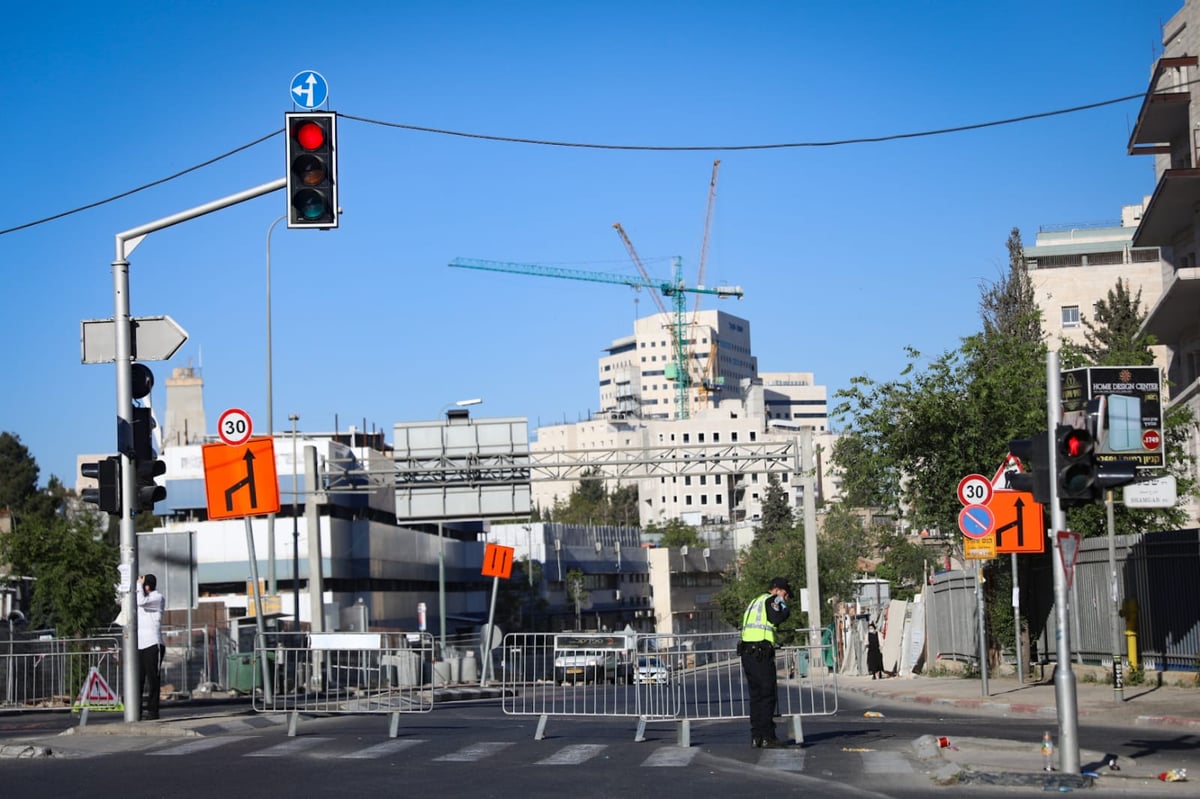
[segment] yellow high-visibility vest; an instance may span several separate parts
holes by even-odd
[[[753,600],[747,608],[743,618],[741,640],[748,642],[756,642],[765,641],[774,645],[775,639],[775,627],[767,620],[766,611],[766,603],[771,597],[771,593],[765,593]]]

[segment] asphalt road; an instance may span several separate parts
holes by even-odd
[[[1046,721],[987,717],[965,712],[948,712],[843,693],[837,716],[804,720],[805,746],[781,750],[752,750],[745,721],[692,724],[690,748],[677,747],[675,724],[648,724],[645,741],[635,742],[636,724],[628,719],[549,719],[543,740],[535,740],[538,717],[504,716],[498,700],[440,704],[430,713],[402,717],[398,738],[389,739],[387,716],[332,716],[302,719],[294,738],[280,721],[243,713],[232,726],[215,723],[197,737],[70,735],[54,739],[55,758],[3,760],[4,783],[13,795],[71,797],[195,797],[375,795],[400,793],[433,797],[640,797],[652,794],[660,799],[695,799],[696,794],[753,797],[782,792],[824,797],[926,797],[932,795],[1010,796],[1033,789],[997,786],[939,786],[933,782],[911,744],[919,736],[985,736],[1038,743]],[[1177,731],[1080,725],[1081,747],[1129,757],[1159,758],[1170,767],[1199,765],[1195,738]],[[50,713],[0,717],[0,743],[47,734],[77,724],[78,716]],[[164,716],[187,714],[188,708],[171,708]],[[864,717],[866,710],[882,713],[882,717]]]

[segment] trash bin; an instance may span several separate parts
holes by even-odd
[[[227,658],[227,689],[241,694],[250,694],[257,688],[262,686],[262,676],[258,657],[253,653],[230,653]],[[268,653],[267,662],[270,667],[274,667],[275,657],[274,653]]]

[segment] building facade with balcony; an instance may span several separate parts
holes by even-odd
[[[1156,184],[1132,239],[1134,248],[1159,247],[1162,253],[1162,294],[1150,309],[1142,329],[1167,347],[1168,406],[1186,406],[1200,419],[1200,289],[1200,268],[1196,265],[1200,245],[1200,57],[1200,3],[1190,0],[1163,27],[1162,54],[1152,66],[1149,85],[1128,143],[1129,155],[1154,157]],[[1200,505],[1193,496],[1182,503],[1195,525],[1200,518]],[[1186,445],[1192,458],[1200,457],[1200,445],[1194,430]]]

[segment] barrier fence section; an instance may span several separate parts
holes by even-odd
[[[542,740],[549,717],[623,717],[637,720],[636,741],[643,741],[647,723],[664,722],[676,724],[679,745],[690,746],[690,722],[749,719],[749,698],[737,650],[738,634],[696,634],[680,635],[621,633],[513,633],[504,637],[498,671],[502,685],[502,709],[508,715],[539,715],[535,739]],[[779,691],[778,715],[786,717],[796,742],[803,742],[801,717],[836,714],[838,707],[836,673],[823,655],[828,646],[799,645],[777,649],[775,654]]]
[[[390,714],[389,737],[397,737],[400,714],[425,713],[432,711],[433,637],[428,633],[303,633],[290,632],[256,636],[254,655],[238,655],[236,663],[231,660],[229,682],[251,692],[254,711],[266,713],[289,713],[288,736],[294,736],[300,714]]]
[[[103,637],[72,639],[44,638],[22,640],[10,637],[7,642],[0,642],[0,708],[25,710],[59,710],[72,707],[92,668],[96,669],[118,699],[122,685],[120,657],[121,641],[114,637]]]

